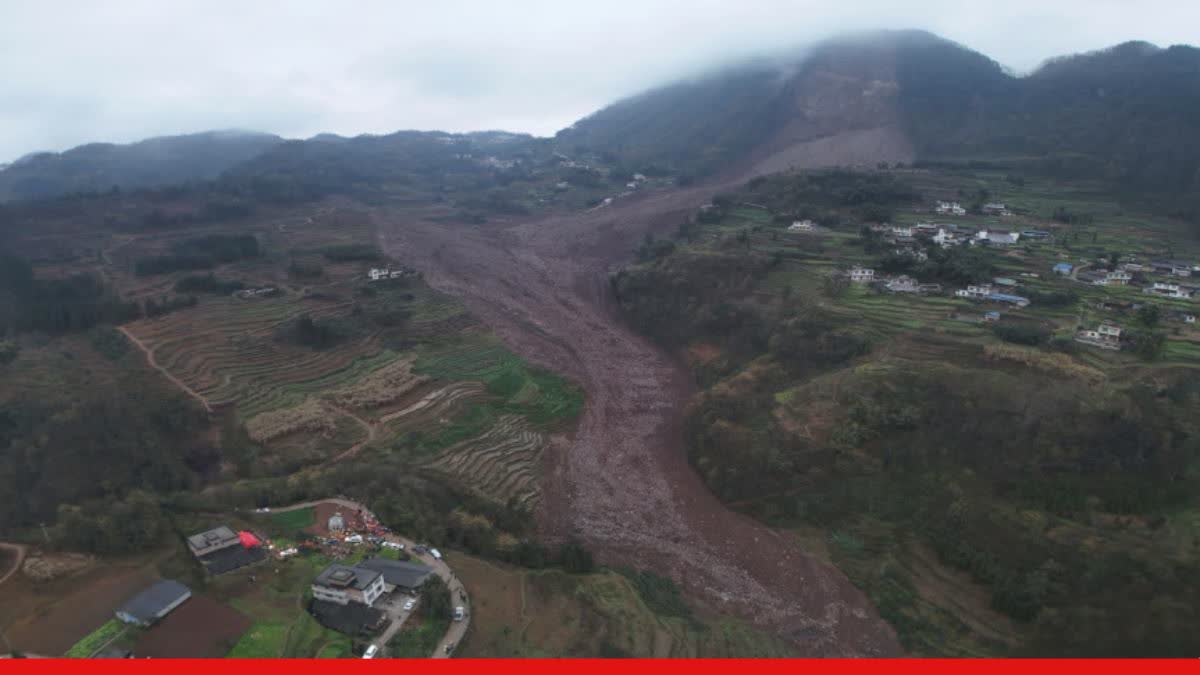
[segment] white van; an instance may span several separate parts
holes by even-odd
[[[371,644],[365,651],[362,657],[364,659],[371,659],[375,657],[379,649],[377,645]]]
[[[442,556],[438,550],[430,548],[429,552],[432,557],[437,560],[441,560]]]
[[[358,534],[353,534],[346,537],[345,540],[346,543],[355,544],[362,544],[364,540],[362,536]]]
[[[465,616],[464,606],[456,606],[454,612],[454,621],[463,621]]]

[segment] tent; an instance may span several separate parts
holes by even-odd
[[[243,547],[248,549],[259,547],[262,545],[260,540],[252,533],[248,531],[239,531],[238,536]]]

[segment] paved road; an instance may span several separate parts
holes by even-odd
[[[445,658],[452,654],[447,653],[447,646],[457,647],[467,632],[472,614],[468,595],[465,588],[445,560],[434,559],[429,553],[418,554],[412,549],[418,544],[412,540],[392,532],[386,536],[387,540],[403,544],[408,553],[421,562],[430,566],[447,584],[451,593],[453,605],[464,607],[465,615],[463,621],[453,622],[431,657],[436,658]],[[287,512],[310,507],[322,503],[333,503],[353,511],[362,510],[366,513],[371,513],[364,505],[344,498],[331,498],[294,504],[289,506],[271,509],[275,513]],[[400,628],[410,613],[401,610],[393,619],[386,630],[372,643],[382,648]]]

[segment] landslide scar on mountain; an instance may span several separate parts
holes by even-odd
[[[575,437],[553,443],[538,520],[547,539],[579,538],[604,562],[645,568],[674,579],[690,593],[723,610],[749,620],[785,638],[806,656],[890,656],[902,653],[894,632],[841,572],[802,549],[794,539],[725,508],[688,465],[682,445],[682,410],[692,388],[683,365],[616,319],[606,281],[611,266],[624,260],[645,231],[664,232],[720,188],[712,186],[642,196],[604,209],[522,223],[479,226],[432,223],[399,211],[376,211],[374,215],[384,250],[419,267],[434,287],[459,296],[522,357],[578,380],[588,396]]]

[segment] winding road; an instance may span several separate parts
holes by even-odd
[[[419,554],[414,551],[416,543],[408,538],[390,532],[385,539],[403,544],[408,552],[420,562],[432,568],[436,574],[445,581],[449,589],[454,605],[461,605],[466,610],[462,621],[453,621],[431,655],[430,658],[446,658],[452,655],[455,647],[459,644],[468,631],[472,615],[471,606],[466,589],[451,569],[444,559],[435,559],[429,553]],[[370,512],[364,505],[341,497],[299,503],[283,507],[272,509],[277,514],[312,507],[322,503],[333,503],[352,511]],[[385,631],[372,642],[381,649],[402,626],[405,617],[391,623]]]
[[[683,410],[692,390],[689,375],[678,361],[622,324],[617,317],[607,282],[613,265],[628,259],[645,232],[669,232],[723,185],[622,198],[603,209],[524,222],[475,226],[428,222],[400,211],[376,210],[373,215],[386,253],[419,268],[434,287],[459,297],[516,352],[531,361],[577,380],[587,392],[586,405],[574,437],[557,439],[547,454],[539,523],[548,540],[576,538],[585,542],[602,562],[641,567],[668,576],[715,607],[744,618],[791,642],[805,656],[893,656],[903,653],[893,631],[841,572],[802,549],[794,539],[724,507],[687,464],[682,437]]]

